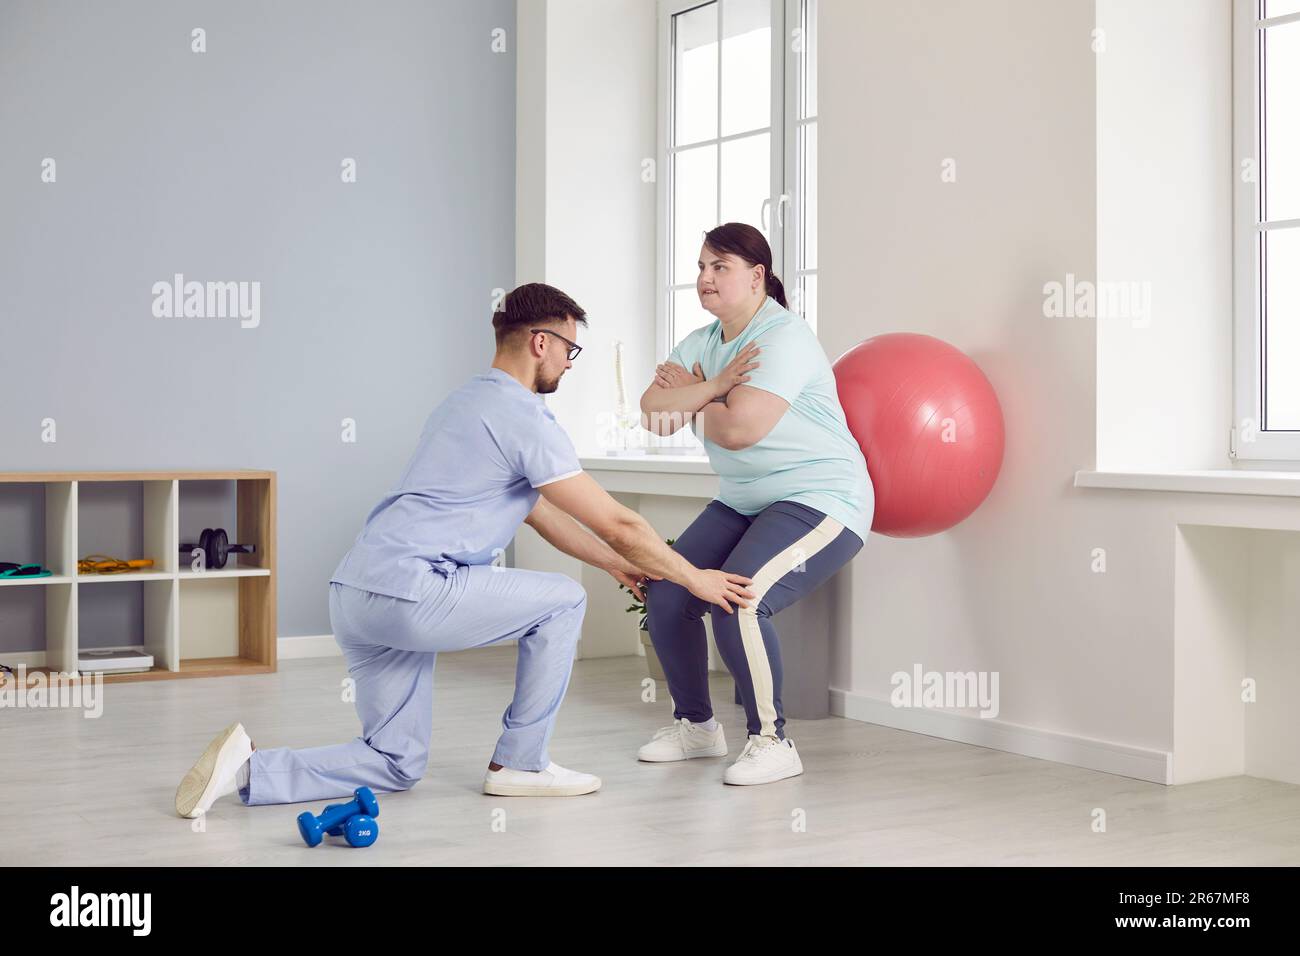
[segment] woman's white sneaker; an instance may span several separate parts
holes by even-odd
[[[489,770],[484,778],[483,793],[506,796],[568,796],[588,794],[599,790],[601,783],[600,777],[563,768],[551,762],[544,771],[524,771],[504,767],[497,771]]]
[[[739,757],[724,773],[723,783],[733,785],[751,785],[771,783],[801,774],[803,770],[801,760],[792,740],[750,735],[748,741]]]
[[[656,731],[650,742],[640,748],[637,755],[638,760],[648,762],[670,762],[702,757],[726,756],[727,750],[722,724],[717,724],[714,730],[710,731],[682,717],[669,726]]]

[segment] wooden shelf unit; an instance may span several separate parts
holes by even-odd
[[[0,484],[44,485],[45,506],[45,567],[55,573],[47,578],[0,578],[0,595],[10,588],[35,587],[45,588],[45,667],[31,670],[74,672],[79,650],[79,595],[81,587],[112,588],[115,584],[136,583],[143,589],[143,636],[138,642],[155,658],[155,668],[145,673],[103,676],[105,681],[132,681],[274,672],[277,665],[276,588],[276,472],[256,470],[223,471],[113,472],[0,472]],[[93,482],[140,483],[143,489],[143,554],[117,556],[153,558],[153,569],[115,575],[79,575],[76,567],[81,552],[78,518],[79,488]],[[232,554],[224,570],[193,571],[189,558],[182,561],[179,545],[200,529],[180,529],[180,497],[187,481],[235,481],[237,524],[232,540],[257,545],[254,555]],[[187,600],[204,615],[230,620],[235,632],[236,655],[186,654],[187,642],[182,626]],[[4,560],[37,560],[24,554]]]

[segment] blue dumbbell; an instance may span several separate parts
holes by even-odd
[[[335,825],[329,828],[324,831],[326,835],[335,836],[342,836],[344,833],[344,827],[347,818],[346,817]],[[347,804],[332,804],[326,806],[322,812],[322,816],[330,811],[351,806]]]
[[[377,840],[379,833],[379,826],[374,817],[364,814],[357,814],[348,818],[343,827],[343,835],[350,846],[358,848],[370,846]]]
[[[328,805],[318,817],[307,810],[297,817],[300,834],[309,848],[318,845],[326,834],[345,836],[351,846],[370,846],[378,837],[378,824],[374,819],[379,813],[378,803],[373,792],[367,787],[360,787],[355,792],[354,799],[348,803]]]
[[[377,839],[379,831],[378,824],[374,817],[361,813],[356,813],[324,832],[329,836],[343,836],[352,847],[364,847],[373,844]],[[352,808],[353,804],[336,804],[325,807],[322,815],[338,808]]]

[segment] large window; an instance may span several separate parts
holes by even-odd
[[[1235,417],[1232,440],[1233,455],[1238,458],[1284,460],[1300,459],[1300,0],[1236,0],[1234,55],[1236,85],[1234,119],[1237,165],[1235,196]]]
[[[698,256],[704,232],[723,221],[742,221],[761,229],[773,248],[774,270],[784,281],[791,307],[815,325],[816,279],[816,127],[815,36],[816,0],[660,0],[661,59],[664,80],[661,91],[659,258],[659,355],[664,355],[691,331],[713,320],[700,306],[695,290]]]

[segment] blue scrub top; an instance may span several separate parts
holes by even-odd
[[[814,332],[802,319],[768,296],[743,330],[731,342],[722,342],[722,325],[718,319],[686,336],[667,359],[691,371],[698,360],[706,379],[713,378],[749,344],[757,344],[761,350],[746,385],[779,395],[790,407],[764,439],[749,447],[732,452],[699,435],[698,422],[693,419],[690,425],[706,449],[712,467],[720,479],[718,499],[740,513],[753,516],[780,499],[803,503],[833,518],[866,541],[874,513],[874,493],[862,451],[848,427],[838,394],[832,367]]]
[[[500,369],[492,368],[457,389],[429,415],[412,458],[394,490],[371,511],[358,537],[337,568],[331,581],[402,599],[418,600],[431,573],[450,574],[460,565],[488,565],[499,559],[539,497],[538,487],[579,474],[582,470],[573,444],[541,397]]]

